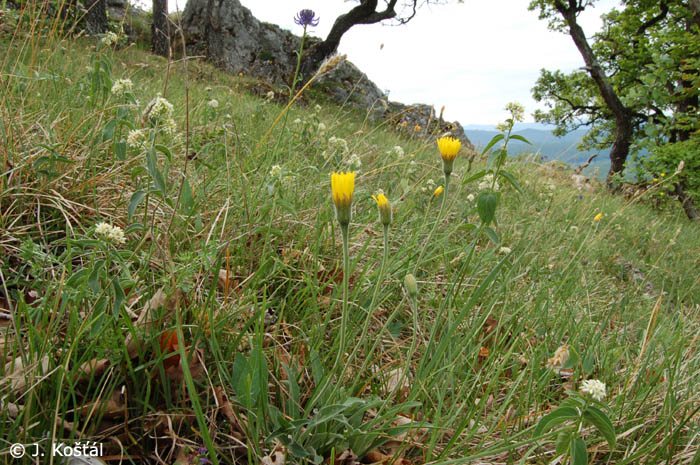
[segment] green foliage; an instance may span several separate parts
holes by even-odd
[[[692,150],[696,143],[682,143],[676,148],[674,144],[700,129],[697,112],[700,75],[697,71],[700,53],[700,31],[686,2],[678,0],[655,2],[636,0],[627,2],[603,16],[603,31],[594,36],[592,47],[594,54],[629,113],[634,125],[632,154],[644,148],[653,155],[638,162],[636,168],[637,182],[647,181],[664,171],[674,171],[680,161],[689,158],[687,175],[674,180],[674,185],[680,183],[691,197],[697,200],[698,184],[689,180],[698,178]],[[556,133],[562,134],[582,126],[591,126],[591,131],[581,145],[580,149],[609,147],[614,133],[614,118],[601,98],[596,85],[587,72],[575,71],[568,74],[543,70],[533,90],[534,99],[548,103],[549,110],[536,112],[536,120],[557,125]],[[562,29],[563,21],[552,0],[539,0],[531,3],[530,8],[539,10],[542,18],[549,18],[554,29]],[[581,8],[585,8],[590,4],[584,3]]]

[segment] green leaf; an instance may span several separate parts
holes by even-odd
[[[164,154],[168,160],[168,162],[172,163],[172,161],[173,157],[171,152],[167,146],[159,144],[155,144],[156,149]]]
[[[510,139],[514,139],[519,140],[529,145],[532,145],[532,143],[527,140],[527,139],[520,135],[514,134],[513,133],[510,137]]]
[[[115,319],[118,315],[121,309],[121,307],[126,298],[125,299],[125,294],[122,288],[118,278],[116,278],[112,281],[114,293],[114,301],[112,309],[112,314]]]
[[[557,456],[560,456],[567,453],[569,451],[571,436],[571,431],[563,431],[558,433],[555,444],[555,448]]]
[[[494,245],[498,245],[499,243],[499,239],[495,231],[494,231],[489,227],[485,227],[484,230],[486,234],[491,241]]]
[[[146,192],[142,190],[138,190],[133,193],[129,202],[128,209],[128,217],[130,221],[134,214],[136,209],[141,202],[145,198]]]
[[[114,136],[115,128],[116,130],[117,121],[116,119],[112,119],[106,123],[104,129],[103,127],[102,135],[102,139],[103,141],[112,140]]]
[[[576,436],[572,436],[570,444],[571,454],[571,465],[587,465],[588,461],[587,450],[585,442],[580,437]]]
[[[535,429],[535,436],[539,436],[557,425],[569,420],[577,419],[580,415],[578,410],[572,407],[559,407],[542,418]]]
[[[588,421],[594,425],[607,441],[611,449],[614,448],[616,441],[616,436],[613,424],[607,415],[601,410],[593,406],[589,406],[583,413],[583,417]]]
[[[487,173],[486,169],[481,171],[477,172],[473,175],[470,177],[463,180],[462,183],[464,185],[469,183],[475,180],[479,179],[483,177],[487,174]]]
[[[487,153],[495,144],[504,139],[504,135],[503,134],[499,134],[495,136],[494,136],[482,151],[482,155]]]
[[[147,169],[154,183],[156,189],[164,195],[166,194],[166,185],[164,177],[160,171],[157,166],[156,156],[154,150],[149,150],[146,155]]]
[[[477,201],[477,210],[481,220],[485,225],[489,225],[493,221],[495,214],[496,209],[498,202],[498,194],[491,192],[483,192],[479,194]]]
[[[119,160],[124,161],[126,158],[126,147],[127,149],[126,143],[122,141],[119,141],[114,143],[114,151],[115,155]]]
[[[193,192],[191,187],[186,177],[183,182],[183,186],[181,198],[180,200],[182,209],[185,214],[189,214],[192,212],[194,205],[194,201]]]
[[[522,195],[524,194],[524,193],[521,187],[513,175],[507,171],[501,170],[500,172],[499,170],[499,175],[505,179]]]

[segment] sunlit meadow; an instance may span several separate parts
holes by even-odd
[[[10,28],[0,34],[0,404],[0,452],[10,464],[13,443],[49,450],[53,442],[103,444],[106,463],[531,463],[699,464],[700,229],[686,222],[681,211],[656,209],[648,197],[611,196],[599,183],[576,184],[567,166],[484,147],[475,150],[442,133],[423,138],[399,121],[373,122],[362,109],[334,105],[314,87],[277,88],[260,95],[252,77],[226,75],[198,59],[165,60],[151,55],[116,31],[102,38],[75,37],[50,19],[27,10],[0,12]],[[523,108],[509,104],[511,118],[498,127],[506,144]]]

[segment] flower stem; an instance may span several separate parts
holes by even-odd
[[[382,284],[386,266],[388,259],[388,241],[389,225],[384,225],[384,247],[382,260],[379,272],[366,318],[359,341],[365,341],[369,325],[371,321],[379,289]],[[343,371],[345,371],[359,350],[360,344],[357,344],[350,355]],[[361,374],[366,368],[366,366],[371,357],[371,353],[366,353],[364,357],[365,361],[360,371]],[[365,351],[367,348],[367,343],[364,343]]]
[[[422,247],[414,268],[414,274],[416,274],[421,262],[424,253],[429,243],[431,238],[435,231],[441,219],[448,195],[449,180],[449,176],[445,176],[445,185],[441,204],[440,209],[438,213],[437,218]]]

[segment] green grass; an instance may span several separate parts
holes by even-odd
[[[60,37],[49,27],[35,27],[25,19],[13,33],[1,36],[0,231],[0,433],[2,454],[14,443],[49,445],[50,441],[96,441],[124,463],[186,463],[203,446],[214,463],[259,462],[278,446],[290,463],[329,460],[349,448],[359,455],[377,451],[415,463],[550,463],[554,457],[554,435],[533,436],[537,419],[559,405],[585,379],[598,378],[607,384],[609,412],[618,436],[613,451],[593,429],[584,430],[590,463],[698,464],[700,358],[698,354],[700,311],[700,230],[675,209],[655,209],[645,198],[627,199],[610,195],[601,184],[578,192],[565,168],[509,158],[504,166],[523,188],[522,194],[502,180],[495,226],[498,246],[488,238],[469,195],[478,193],[479,180],[465,182],[487,164],[480,155],[468,174],[465,149],[457,159],[443,211],[427,180],[442,180],[441,161],[433,140],[418,140],[386,124],[376,124],[356,109],[323,103],[322,109],[295,104],[263,143],[259,144],[284,106],[249,94],[254,80],[224,74],[197,60],[169,63],[132,45],[117,50],[96,46],[98,39]],[[360,157],[350,229],[348,319],[342,324],[342,243],[330,194],[330,171],[345,169],[352,152]],[[158,92],[174,105],[175,135],[154,128],[155,140],[143,150],[124,146],[129,130],[153,125],[141,114]],[[383,280],[379,281],[384,240],[372,194],[382,188],[394,208]],[[546,360],[563,344],[571,350],[570,377],[545,367]],[[100,221],[125,229],[125,244],[111,244],[94,233]],[[131,78],[138,106],[109,93],[113,80]],[[415,273],[419,290],[414,309],[402,286],[406,273]],[[328,148],[330,136],[345,138],[349,151]],[[346,354],[337,354],[344,327]],[[405,150],[403,158],[391,153],[397,144]]]

